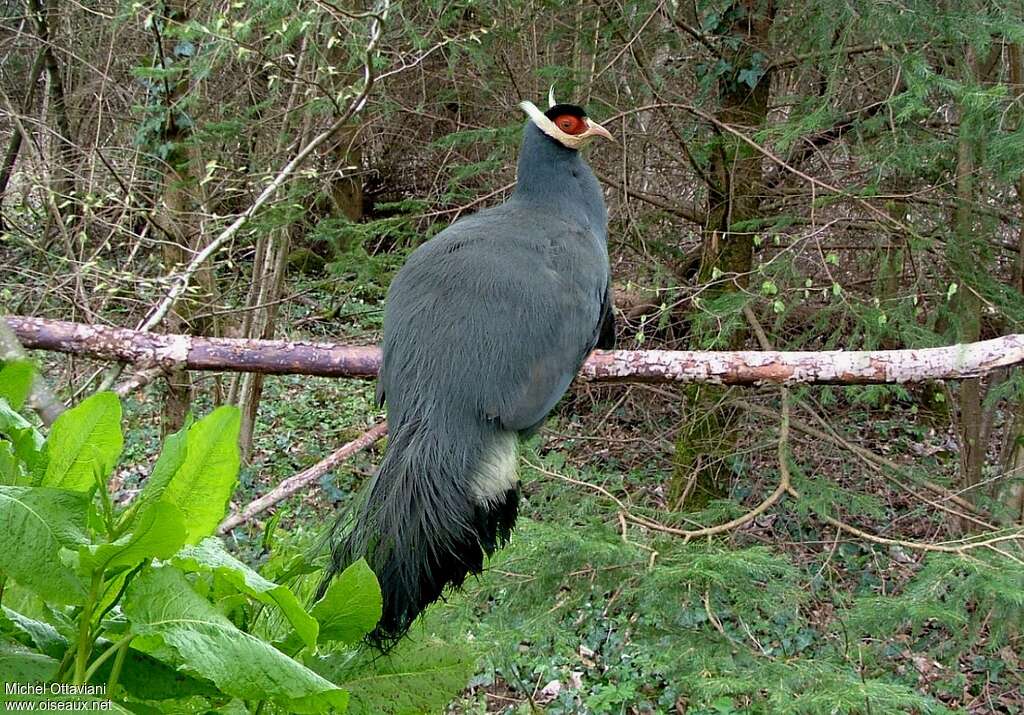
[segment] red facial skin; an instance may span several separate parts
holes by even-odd
[[[585,121],[581,118],[570,115],[562,115],[556,118],[554,122],[558,128],[567,134],[574,135],[581,135],[587,128]]]

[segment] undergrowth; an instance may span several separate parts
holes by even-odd
[[[523,517],[510,543],[464,591],[429,609],[408,644],[414,656],[439,642],[468,643],[476,660],[476,671],[448,712],[571,713],[872,713],[1021,712],[1021,620],[1024,613],[1024,577],[1012,561],[994,552],[975,550],[968,557],[872,545],[836,533],[820,516],[852,518],[885,534],[890,522],[901,520],[897,531],[929,538],[944,525],[945,514],[904,499],[882,478],[865,481],[857,464],[810,439],[793,436],[791,470],[802,500],[787,498],[749,525],[715,539],[690,541],[629,526],[624,533],[616,504],[595,490],[561,481],[554,473],[603,487],[639,515],[681,528],[720,523],[742,514],[778,482],[775,424],[753,419],[731,463],[736,478],[730,492],[696,513],[673,512],[666,505],[662,479],[668,458],[652,446],[651,431],[672,420],[626,388],[580,388],[565,401],[538,438],[523,452]],[[267,380],[253,464],[245,470],[235,502],[243,503],[322,458],[384,416],[374,405],[372,382],[279,376]],[[941,481],[956,461],[943,449],[944,435],[899,394],[871,388],[798,390],[794,397],[827,406],[837,429],[860,424],[861,443],[887,454],[920,453],[917,466],[906,466],[907,479]],[[307,548],[374,471],[384,443],[352,459],[310,491],[282,503],[274,517],[234,531],[228,543],[248,560],[275,572],[274,543],[288,553]],[[336,674],[355,664],[326,659],[317,668]],[[132,415],[143,425],[156,417],[139,403]],[[744,396],[773,405],[774,392]],[[371,692],[387,680],[387,673],[366,685]],[[397,701],[394,712],[415,712]]]
[[[961,713],[980,682],[1010,692],[1021,686],[1019,659],[1020,618],[1024,612],[1024,574],[1005,558],[980,553],[970,558],[934,553],[901,565],[887,551],[844,542],[817,554],[760,543],[744,532],[725,539],[686,543],[628,528],[624,535],[613,506],[531,471],[526,476],[527,514],[513,540],[465,594],[430,612],[428,624],[443,633],[468,632],[482,658],[480,672],[456,709],[463,712],[526,711],[539,704],[549,713],[684,712],[693,715],[728,713]],[[906,571],[906,582],[893,594],[876,578],[862,578],[880,564]],[[591,473],[573,476],[608,486],[607,474]],[[994,702],[977,712],[1020,712]],[[966,683],[966,667],[983,669],[983,677]],[[505,684],[505,705],[492,696],[496,682]],[[801,519],[783,504],[781,520]],[[823,576],[830,567],[840,574],[834,582]]]

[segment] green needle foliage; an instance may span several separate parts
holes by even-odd
[[[846,572],[864,579],[851,600],[846,586],[832,586],[823,578],[828,562],[796,563],[782,551],[730,536],[690,543],[629,527],[625,538],[610,502],[573,493],[571,511],[558,502],[566,497],[562,486],[536,473],[526,484],[529,518],[467,595],[428,615],[428,626],[440,633],[467,630],[485,664],[473,682],[492,689],[497,682],[537,698],[544,683],[561,683],[558,695],[545,703],[547,713],[683,712],[710,715],[722,713],[885,714],[966,712],[946,705],[936,694],[948,695],[964,683],[949,666],[979,647],[978,634],[988,634],[979,650],[990,655],[978,663],[995,677],[1016,678],[1001,662],[1019,633],[1024,609],[1024,575],[1012,561],[997,554],[929,554],[897,595],[880,595],[877,581],[867,579],[874,565],[890,560],[886,552],[843,543],[833,557]],[[544,468],[558,468],[573,478],[596,482],[607,474],[569,470],[552,453]],[[794,532],[808,524],[806,518],[783,502],[780,516]],[[912,662],[935,669],[932,693],[924,693]],[[722,516],[712,509],[689,515],[696,523]],[[474,697],[466,695],[460,705],[473,713]],[[574,515],[562,521],[549,519],[551,513]],[[616,492],[613,479],[604,486]]]

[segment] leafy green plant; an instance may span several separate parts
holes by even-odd
[[[17,409],[21,407],[34,372],[24,363],[4,366],[0,394],[0,678],[9,683],[64,683],[76,686],[54,696],[53,691],[14,693],[19,699],[111,699],[120,712],[203,710],[306,712],[343,712],[350,705],[346,680],[359,685],[380,667],[386,687],[360,692],[355,712],[384,712],[396,692],[403,692],[404,713],[435,705],[464,684],[472,664],[449,649],[444,663],[452,675],[445,686],[403,688],[402,677],[421,679],[435,667],[435,658],[417,650],[407,661],[401,653],[381,662],[363,658],[360,669],[349,667],[332,680],[322,674],[325,657],[356,663],[360,642],[381,616],[381,594],[375,577],[363,561],[350,566],[309,609],[302,604],[303,592],[269,579],[236,558],[214,534],[239,478],[238,410],[223,406],[168,437],[148,479],[129,507],[116,507],[106,485],[123,449],[121,403],[113,393],[97,393],[61,415],[45,438]],[[298,558],[300,575],[316,571]]]

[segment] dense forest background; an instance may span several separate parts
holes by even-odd
[[[620,348],[846,350],[931,347],[1024,332],[1024,5],[1014,0],[598,0],[398,1],[353,5],[325,0],[238,0],[218,3],[27,0],[0,3],[0,312],[172,333],[371,344],[378,341],[388,281],[411,250],[460,216],[503,200],[513,185],[523,99],[576,101],[617,137],[587,149],[588,160],[605,188]],[[577,384],[524,454],[525,520],[510,545],[465,592],[430,610],[418,638],[439,637],[468,653],[455,677],[453,712],[795,713],[1024,712],[1024,573],[1020,540],[1010,538],[1024,517],[1024,375],[1014,368],[954,383],[780,388]],[[236,506],[311,465],[381,419],[368,382],[291,376],[116,370],[101,362],[35,353],[48,384],[68,403],[131,379],[124,406],[128,437],[112,495],[126,501],[137,491],[163,436],[222,403],[241,408],[242,478]],[[299,553],[348,501],[381,457],[378,444],[276,512],[233,530],[226,543],[251,565],[278,549]],[[678,533],[735,520],[774,493],[771,507],[716,534],[694,539]]]

